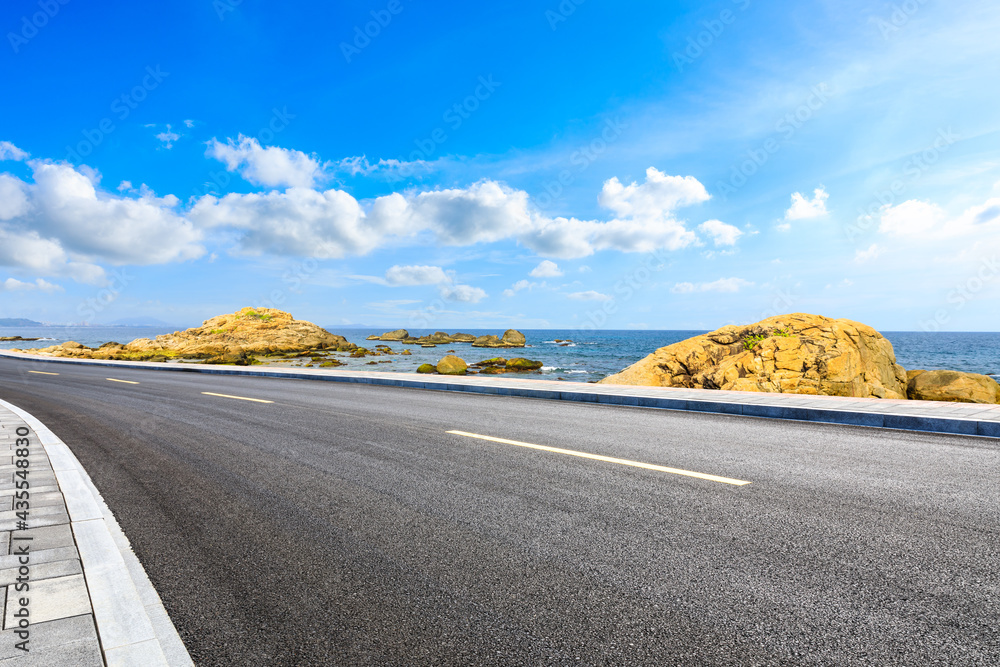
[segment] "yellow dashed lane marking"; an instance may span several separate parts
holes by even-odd
[[[50,372],[46,372],[29,370],[28,373],[40,374],[49,375],[59,375],[59,373]]]
[[[232,399],[249,401],[263,403],[273,403],[273,401],[260,399],[251,398],[229,395],[217,393],[209,392],[201,392],[202,394],[207,395],[228,398]]]
[[[605,456],[578,451],[558,448],[499,438],[453,430],[446,433],[494,442],[583,458],[595,460],[695,478],[710,481],[739,486],[750,484],[749,481],[735,479],[652,464]]]
[[[139,384],[139,382],[123,380],[111,378],[106,378],[106,380],[114,382],[124,383],[131,384]]]

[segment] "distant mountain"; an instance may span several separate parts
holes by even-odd
[[[123,326],[152,327],[175,328],[174,325],[152,317],[136,317],[134,318],[124,318],[109,322],[107,326]]]
[[[45,326],[41,323],[23,318],[0,318],[0,326],[14,327],[25,326]]]

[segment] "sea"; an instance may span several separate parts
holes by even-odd
[[[632,364],[659,348],[706,332],[673,330],[523,330],[527,343],[524,349],[484,349],[458,343],[430,348],[365,340],[370,335],[384,334],[385,329],[352,329],[333,326],[326,328],[358,345],[370,348],[377,344],[387,344],[395,351],[410,350],[412,355],[354,359],[345,354],[338,356],[345,365],[340,368],[411,372],[424,363],[435,364],[445,354],[453,352],[470,363],[497,356],[519,356],[543,362],[540,375],[546,378],[578,382],[595,382]],[[892,343],[899,363],[906,369],[946,369],[985,374],[1000,380],[1000,333],[946,332],[882,332]],[[126,343],[137,338],[150,338],[174,331],[159,327],[71,327],[46,326],[42,327],[0,327],[0,337],[17,336],[43,339],[35,342],[0,342],[0,349],[41,347],[73,341],[92,347],[111,341]],[[496,330],[467,329],[462,332],[478,335],[503,333]],[[410,330],[411,335],[418,336],[435,333],[431,330]]]

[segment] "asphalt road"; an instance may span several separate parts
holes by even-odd
[[[198,665],[542,665],[1000,664],[1000,444],[993,440],[630,408],[320,382],[97,368],[0,359],[0,397],[34,413],[73,449],[117,517]],[[447,433],[452,430],[665,466],[752,482],[736,485]],[[273,401],[264,403],[206,395],[202,391]]]

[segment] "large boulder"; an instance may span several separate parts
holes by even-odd
[[[508,329],[503,335],[501,339],[508,347],[524,347],[526,343],[526,338],[521,332],[513,329]]]
[[[466,375],[468,366],[465,361],[453,355],[447,355],[439,361],[436,367],[437,373],[444,375]]]
[[[418,338],[418,342],[421,344],[445,344],[454,342],[451,336],[445,332],[438,331],[433,334]]]
[[[541,369],[543,366],[543,362],[521,358],[513,358],[508,360],[507,361],[505,367],[508,371],[533,371]]]
[[[477,337],[472,344],[473,347],[498,348],[524,347],[526,342],[524,335],[520,332],[516,330],[510,329],[505,332],[501,338],[495,335],[486,335]]]
[[[471,334],[463,333],[458,332],[451,336],[453,342],[472,343],[476,340],[476,336]]]
[[[871,327],[849,320],[797,313],[772,317],[752,325],[728,326],[660,349],[619,373],[603,379],[600,383],[786,393],[834,395],[855,397],[906,398],[907,375],[904,369],[897,363],[891,343]]]
[[[375,338],[375,339],[383,341],[400,341],[409,338],[410,336],[409,332],[403,328],[395,331],[385,333]],[[373,339],[370,336],[369,339]]]
[[[946,370],[914,370],[908,372],[907,395],[909,399],[991,404],[1000,403],[1000,383],[985,375]]]

